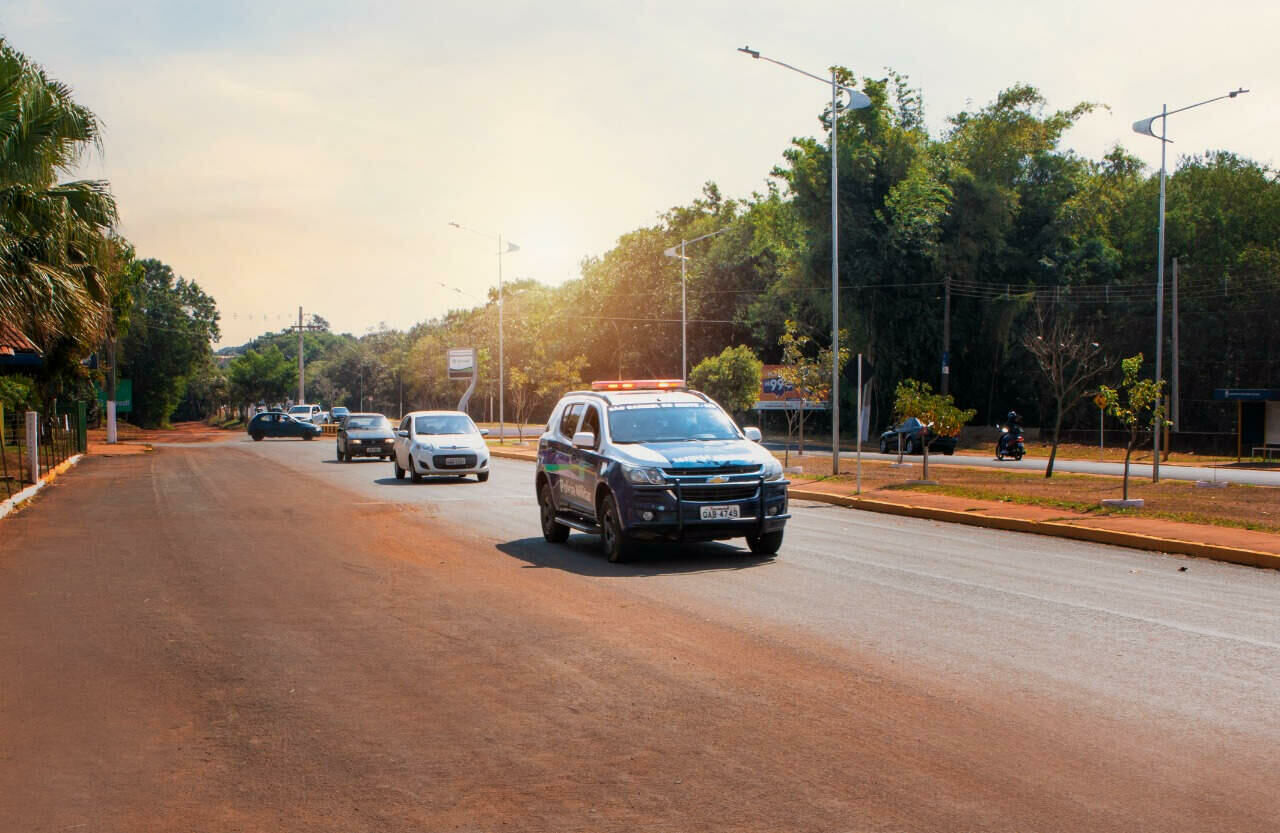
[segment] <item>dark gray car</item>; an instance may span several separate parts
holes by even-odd
[[[394,434],[391,424],[384,415],[373,413],[351,413],[345,418],[338,431],[336,442],[337,460],[342,461],[349,461],[356,457],[375,457],[385,460],[392,454]]]

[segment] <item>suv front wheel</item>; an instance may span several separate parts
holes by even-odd
[[[620,517],[615,499],[610,495],[605,498],[602,509],[600,522],[601,530],[601,540],[603,551],[610,563],[617,563],[625,560],[633,548],[633,544],[625,535],[621,526]]]
[[[750,551],[757,555],[775,555],[780,548],[783,538],[783,530],[778,530],[757,536],[748,536],[747,541]]]

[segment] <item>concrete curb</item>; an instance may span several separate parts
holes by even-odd
[[[1184,555],[1280,571],[1280,555],[1256,551],[1176,539],[1160,538],[1134,533],[1088,527],[1053,521],[1039,521],[896,503],[793,487],[789,492],[790,498],[819,502],[873,512],[995,529],[1050,536],[1150,551]],[[495,457],[532,462],[536,460],[536,452],[490,447],[490,454]]]
[[[5,500],[0,503],[0,519],[5,517],[33,497],[50,482],[79,462],[85,455],[81,453],[72,456],[56,466],[33,485]]]

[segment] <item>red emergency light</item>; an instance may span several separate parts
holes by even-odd
[[[675,379],[650,379],[648,380],[627,380],[593,381],[590,389],[598,391],[663,390],[686,390],[685,380]]]

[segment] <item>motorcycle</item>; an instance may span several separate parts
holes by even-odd
[[[996,459],[1001,461],[1008,457],[1017,460],[1021,460],[1025,453],[1024,438],[1020,430],[1015,433],[1010,431],[1009,426],[1004,426],[996,444]]]

